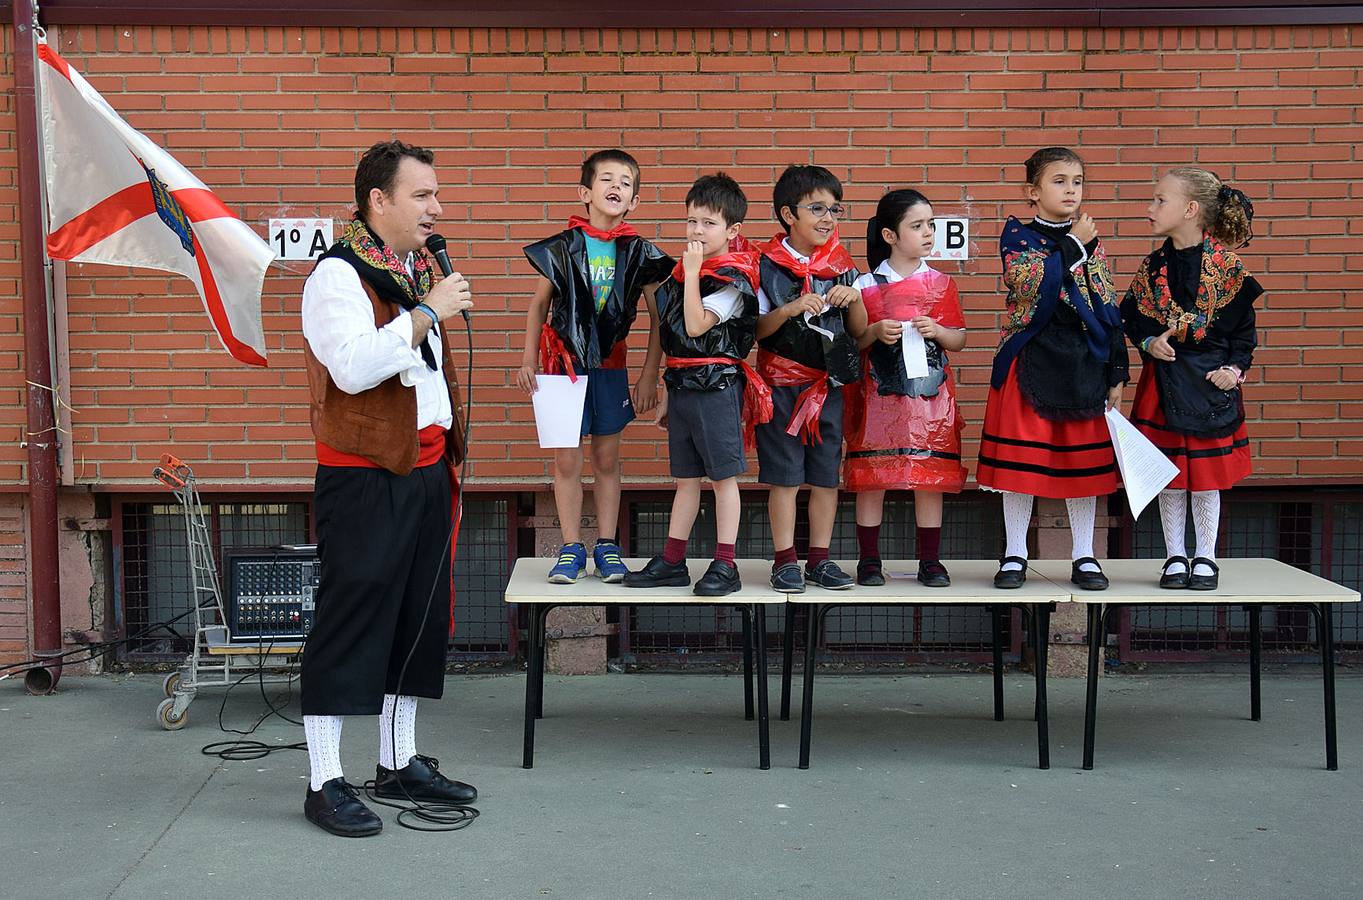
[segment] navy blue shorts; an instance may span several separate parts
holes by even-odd
[[[674,478],[699,478],[704,476],[715,482],[734,477],[746,471],[741,410],[743,383],[738,381],[719,391],[697,391],[678,388],[668,390],[668,423],[670,470]]]
[[[820,415],[821,444],[804,445],[800,436],[791,436],[786,433],[797,397],[804,390],[803,386],[774,386],[772,390],[774,415],[770,422],[756,427],[759,483],[775,486],[797,486],[806,484],[817,487],[839,487],[843,446],[843,400],[841,387],[831,387]]]
[[[596,369],[587,370],[588,380],[581,429],[581,436],[595,435],[606,436],[620,433],[636,416],[631,400],[627,369]],[[579,368],[577,373],[582,374],[583,370]]]

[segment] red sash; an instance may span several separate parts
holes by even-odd
[[[746,361],[725,357],[692,358],[667,357],[666,367],[672,369],[682,369],[714,364],[719,365],[736,365],[741,368],[745,381],[742,403],[742,415],[745,447],[751,451],[755,446],[755,427],[770,421],[774,412],[770,387],[766,382]]]
[[[444,456],[446,428],[433,423],[419,431],[419,455],[414,467],[423,467],[439,461]],[[364,457],[339,451],[318,440],[316,444],[316,453],[318,464],[327,466],[344,467],[379,468],[381,467]]]
[[[804,444],[817,444],[822,442],[819,420],[822,409],[827,399],[829,389],[827,372],[814,369],[766,350],[758,350],[758,370],[771,386],[797,386],[809,384],[808,388],[799,394],[786,433],[792,436],[800,435]]]

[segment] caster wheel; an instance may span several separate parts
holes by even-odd
[[[186,725],[188,716],[186,709],[176,716],[174,710],[175,699],[167,698],[158,705],[157,712],[157,718],[162,728],[166,730],[179,730]]]
[[[167,698],[173,698],[183,680],[183,673],[177,670],[167,674],[163,681],[163,690]]]

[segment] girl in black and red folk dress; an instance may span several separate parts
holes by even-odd
[[[976,476],[980,486],[1002,492],[1007,549],[993,583],[1000,588],[1017,588],[1026,580],[1027,534],[1035,496],[1066,500],[1072,536],[1072,582],[1087,590],[1104,590],[1109,583],[1093,553],[1096,495],[1112,493],[1117,485],[1116,459],[1104,418],[1105,408],[1118,406],[1127,376],[1127,355],[1112,277],[1091,216],[1078,212],[1083,198],[1084,164],[1071,149],[1052,147],[1036,151],[1027,161],[1025,194],[1037,213],[1029,223],[1009,217],[1000,239],[1007,297],[1007,315],[993,365]]]
[[[1220,577],[1215,555],[1220,513],[1220,494],[1250,473],[1252,467],[1240,388],[1257,343],[1254,304],[1263,291],[1233,250],[1249,242],[1254,207],[1246,196],[1204,169],[1185,167],[1173,169],[1157,183],[1148,214],[1155,234],[1165,238],[1163,245],[1144,259],[1120,308],[1126,333],[1141,352],[1143,366],[1132,409],[1132,422],[1178,466],[1179,474],[1158,497],[1167,555],[1160,580],[1161,588],[1215,590]],[[1191,563],[1186,556],[1185,525],[1190,491],[1197,546]]]

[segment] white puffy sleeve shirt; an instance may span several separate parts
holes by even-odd
[[[418,430],[433,424],[449,429],[453,423],[449,393],[443,373],[443,346],[438,327],[432,327],[428,337],[438,368],[429,370],[418,349],[411,346],[413,332],[412,313],[403,311],[382,328],[375,328],[373,307],[354,268],[341,259],[322,259],[304,284],[301,315],[304,336],[317,359],[324,365],[339,389],[353,395],[372,388],[397,374],[403,385],[416,388]]]

